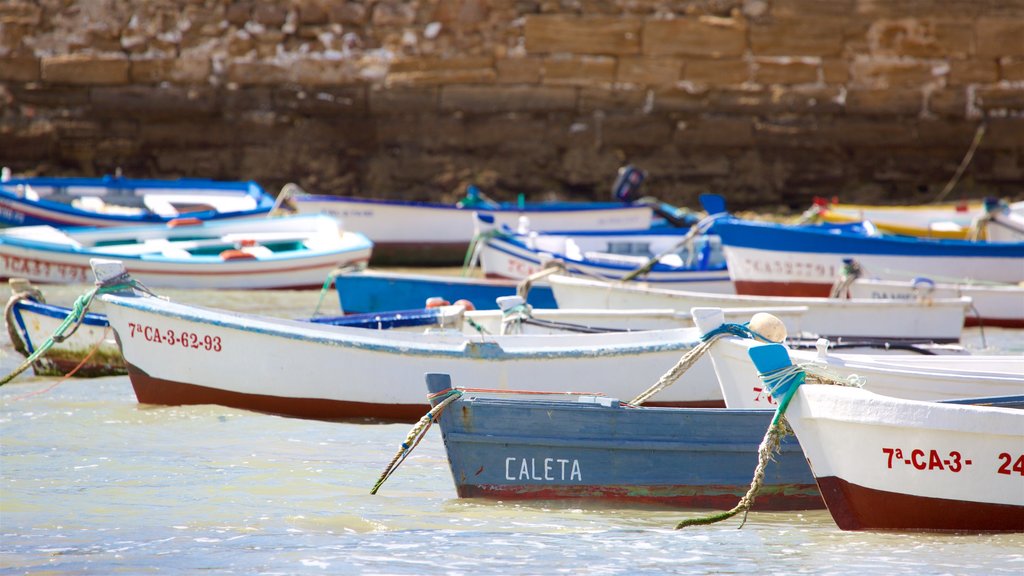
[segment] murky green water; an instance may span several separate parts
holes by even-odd
[[[837,530],[827,513],[752,513],[742,530],[736,521],[675,532],[674,523],[698,512],[509,504],[457,499],[436,427],[375,497],[367,493],[410,429],[406,424],[328,423],[276,417],[217,407],[150,407],[138,405],[127,377],[64,381],[28,375],[0,389],[0,573],[122,574],[205,572],[219,574],[699,574],[711,573],[950,574],[1024,574],[1024,535],[931,535],[848,533]],[[167,292],[179,300],[290,317],[309,316],[319,293]],[[997,350],[1024,352],[1024,333],[989,330],[986,339]],[[70,303],[80,288],[47,289],[50,302]],[[20,362],[5,338],[0,366],[5,374]],[[336,311],[337,297],[329,293],[323,306]],[[980,335],[972,330],[966,339],[977,347]]]

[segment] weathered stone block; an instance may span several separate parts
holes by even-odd
[[[257,2],[254,7],[252,14],[253,20],[268,27],[279,28],[285,23],[288,13],[287,7],[281,4],[265,2]]]
[[[368,19],[366,7],[362,3],[348,1],[350,2],[329,2],[329,13],[331,21],[343,24],[350,24],[360,26],[366,24]]]
[[[1020,87],[980,87],[975,91],[976,103],[977,107],[989,115],[994,114],[1001,116],[1011,114],[1015,115],[1024,112],[1024,88]]]
[[[399,87],[385,88],[381,86],[373,86],[369,88],[368,97],[369,110],[373,114],[394,114],[427,113],[436,112],[440,106],[440,90],[435,87]]]
[[[40,62],[38,58],[30,56],[0,56],[0,81],[29,82],[33,82],[40,79]]]
[[[1024,145],[1024,118],[1014,117],[987,118],[987,128],[982,142],[979,146],[979,150],[996,148],[1003,149],[1015,149],[1020,150]]]
[[[951,60],[948,80],[949,85],[985,84],[997,82],[1000,78],[998,62],[991,59],[971,59],[969,60]]]
[[[412,25],[415,20],[416,14],[416,9],[414,5],[396,0],[386,0],[372,4],[370,20],[374,26],[381,26],[404,27]]]
[[[995,17],[985,16],[978,18],[975,27],[977,46],[976,54],[981,57],[1024,56],[1024,15],[1019,14],[1015,17]]]
[[[604,17],[577,17],[557,15],[528,15],[525,19],[525,45],[527,52],[535,54],[565,52],[580,54],[599,54],[616,55],[641,53],[641,21],[637,19]]]
[[[77,54],[43,57],[41,64],[41,77],[46,82],[58,84],[100,85],[127,84],[129,77],[129,61],[122,56],[116,56]]]
[[[209,87],[195,87],[189,88],[177,87],[133,86],[123,87],[99,87],[91,89],[91,102],[94,113],[100,117],[170,118],[212,115],[217,109],[217,101],[215,91]]]
[[[1006,57],[999,60],[999,76],[1001,80],[1012,82],[1017,82],[1024,81],[1024,58],[1012,58]]]
[[[208,83],[212,69],[212,65],[209,58],[188,57],[184,58],[138,59],[131,61],[130,70],[130,78],[133,83],[144,84],[154,84],[164,82],[187,84]]]
[[[751,77],[750,65],[747,61],[740,59],[688,59],[684,65],[683,80],[710,86],[721,86],[738,85],[748,81]]]
[[[534,84],[539,83],[541,79],[542,59],[535,57],[526,57],[522,58],[500,58],[495,61],[495,65],[497,74],[496,81],[503,84]]]
[[[226,76],[227,81],[243,85],[268,85],[284,83],[289,80],[290,68],[272,62],[254,61],[240,61],[236,60],[230,62],[227,67]]]
[[[724,89],[714,90],[709,93],[709,107],[719,112],[757,114],[801,113],[816,114],[835,114],[840,112],[842,108],[839,102],[840,89],[832,87],[801,87],[787,88],[775,86],[769,89],[756,90],[744,89]]]
[[[931,91],[928,95],[927,107],[930,112],[948,118],[965,118],[967,114],[968,101],[966,89],[963,87],[951,87]]]
[[[700,17],[685,17],[666,20],[647,20],[643,28],[643,53],[650,56],[671,56],[675,55],[717,57],[740,57],[747,49],[747,28],[741,21],[730,18],[718,18],[707,16]]]
[[[821,66],[824,82],[827,84],[845,84],[849,81],[850,73],[850,64],[845,59],[837,58],[824,58],[821,62]]]
[[[297,59],[290,63],[288,76],[289,80],[304,86],[321,87],[352,84],[362,82],[359,76],[360,70],[354,63],[348,60],[343,60],[312,58]]]
[[[594,56],[573,56],[567,57],[557,56],[545,58],[543,62],[542,73],[542,83],[547,85],[576,86],[588,86],[612,83],[615,79],[616,65],[616,59],[610,57]]]
[[[807,19],[798,17],[776,18],[771,23],[759,24],[752,24],[749,32],[751,48],[755,56],[838,56],[843,49],[844,28],[848,19],[843,18],[827,17],[815,18],[811,24]]]
[[[676,87],[658,89],[654,90],[654,101],[653,110],[658,113],[665,112],[702,112],[709,109],[709,94],[707,89],[687,89]]]
[[[362,86],[342,87],[306,87],[286,86],[276,89],[273,93],[273,103],[276,110],[295,112],[307,116],[334,116],[350,114],[363,115],[367,113],[368,109],[366,87]]]
[[[668,57],[645,57],[623,56],[618,59],[618,65],[615,78],[617,82],[637,84],[643,86],[654,86],[671,85],[680,79],[683,66],[680,59]]]
[[[388,87],[405,86],[422,86],[456,84],[487,84],[494,83],[497,77],[496,71],[492,68],[482,68],[480,69],[464,69],[395,73],[388,73],[385,79],[385,83]]]
[[[662,116],[611,114],[604,118],[601,124],[601,141],[605,146],[614,147],[655,147],[662,146],[670,142],[675,128],[675,123],[667,118]]]
[[[673,142],[679,146],[703,148],[704,147],[745,147],[754,145],[753,121],[750,117],[739,116],[702,115],[693,119],[677,122]]]
[[[893,116],[916,116],[920,114],[924,106],[925,95],[921,90],[905,89],[874,90],[870,89],[850,88],[846,95],[845,108],[847,113],[856,115]]]
[[[653,101],[653,95],[649,90],[642,88],[617,85],[612,87],[584,87],[580,89],[578,109],[580,113],[607,112],[639,112],[649,105],[648,95],[651,94]]]
[[[879,89],[915,87],[920,87],[937,82],[937,71],[930,62],[913,60],[871,59],[858,59],[851,64],[851,86]]]
[[[902,121],[895,121],[891,118],[868,119],[864,118],[840,117],[835,119],[832,138],[837,144],[844,146],[857,146],[869,147],[873,149],[912,145],[916,139],[916,123],[910,120]]]
[[[445,111],[460,111],[474,113],[515,112],[540,112],[574,110],[577,102],[577,89],[569,87],[527,87],[451,86],[443,86],[441,90],[441,109]]]
[[[756,82],[763,84],[809,84],[818,82],[818,64],[801,61],[787,60],[781,61],[761,60],[756,62],[754,67],[755,71],[754,77]]]
[[[874,21],[867,32],[867,38],[870,51],[878,56],[903,56],[933,58],[953,56],[963,58],[972,53],[974,46],[974,31],[961,20],[941,20],[933,18],[903,18],[901,19],[882,19]]]
[[[37,26],[41,23],[42,10],[38,5],[22,0],[10,0],[0,5],[0,27],[11,25],[18,25]]]

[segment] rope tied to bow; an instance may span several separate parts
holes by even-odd
[[[128,291],[134,289],[153,294],[137,281],[130,278],[126,273],[102,283],[98,283],[76,299],[68,315],[55,330],[54,334],[49,337],[17,367],[9,374],[0,380],[0,386],[7,384],[30,367],[35,361],[47,352],[56,344],[63,342],[74,334],[83,322],[87,311],[96,296],[101,294]]]
[[[639,406],[657,393],[673,384],[703,356],[719,338],[731,335],[766,342],[773,342],[769,338],[749,328],[749,322],[743,324],[731,323],[726,323],[702,335],[700,343],[685,353],[679,361],[663,375],[659,379],[656,383],[630,401],[630,405]]]

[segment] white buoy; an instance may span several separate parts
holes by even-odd
[[[753,315],[749,323],[749,328],[753,331],[767,338],[773,342],[782,343],[786,338],[788,333],[784,323],[778,318],[772,314],[760,312]]]

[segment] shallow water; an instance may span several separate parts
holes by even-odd
[[[1024,535],[958,535],[852,533],[838,530],[825,510],[805,513],[751,513],[742,530],[737,519],[711,526],[674,531],[675,522],[702,512],[457,500],[436,427],[375,497],[368,493],[410,429],[408,424],[330,423],[276,417],[217,407],[154,407],[138,405],[127,377],[64,381],[27,375],[0,389],[0,573],[115,574],[209,572],[220,574],[701,574],[705,573],[956,574],[1024,574]],[[289,317],[309,316],[320,296],[315,292],[166,292],[183,301]],[[987,330],[988,352],[1024,352],[1024,332]],[[46,289],[50,302],[67,304],[83,290],[79,288]],[[5,339],[0,367],[5,375],[21,361]],[[964,336],[969,345],[980,348],[981,334],[973,329]],[[337,296],[328,293],[322,310],[337,311]]]

